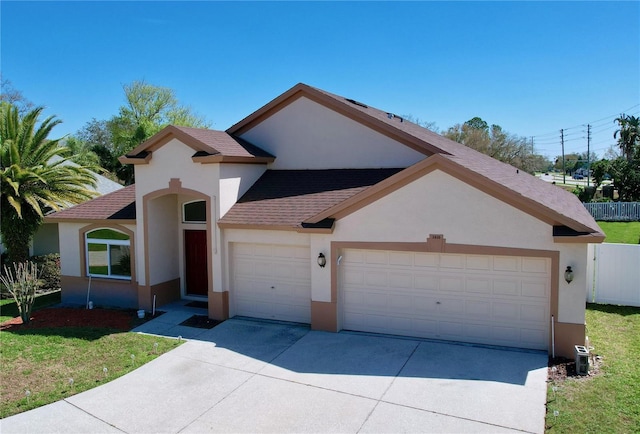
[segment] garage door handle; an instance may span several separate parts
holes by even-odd
[[[269,288],[274,289],[275,289],[275,286],[272,286]]]
[[[439,301],[437,301],[436,304],[438,304],[438,305],[442,303]]]

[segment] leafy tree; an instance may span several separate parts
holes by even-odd
[[[526,138],[516,136],[505,131],[498,125],[490,125],[479,117],[475,117],[463,124],[457,124],[445,131],[444,136],[515,167],[530,172],[548,167],[550,163],[545,157],[534,154],[531,144]]]
[[[594,162],[591,166],[592,172],[592,176],[596,189],[601,185],[610,168],[610,163],[608,159],[603,159]]]
[[[134,171],[132,165],[123,165],[118,161],[118,157],[129,152],[141,143],[166,126],[171,124],[181,126],[206,128],[210,126],[205,118],[193,112],[189,107],[180,105],[172,89],[153,85],[142,81],[136,81],[123,86],[125,97],[125,104],[119,108],[118,114],[107,120],[99,120],[93,119],[75,134],[75,138],[86,148],[98,156],[100,166],[107,170],[127,185],[134,183]]]
[[[640,201],[640,137],[637,117],[629,116],[623,114],[616,120],[620,128],[613,134],[618,140],[618,145],[621,151],[622,155],[609,160],[601,160],[594,165],[594,178],[598,184],[607,172],[611,177],[615,188],[618,192],[618,200],[627,202]]]
[[[619,200],[625,202],[629,202],[640,201],[640,156],[636,151],[636,157],[630,161],[622,157],[611,161],[609,172],[613,180],[613,183],[618,192]]]
[[[127,103],[119,108],[119,114],[108,121],[114,147],[121,156],[169,124],[205,128],[209,126],[205,118],[193,113],[190,108],[180,105],[172,89],[153,85],[142,81],[134,81],[133,83],[123,86]]]
[[[82,166],[73,166],[65,165],[68,149],[59,145],[60,139],[50,140],[48,136],[53,128],[61,122],[52,116],[47,118],[38,126],[38,120],[44,108],[38,107],[21,116],[18,108],[8,103],[1,103],[0,108],[0,141],[1,219],[0,226],[2,234],[2,240],[7,249],[9,262],[25,262],[29,256],[29,245],[33,235],[40,225],[46,212],[60,209],[66,205],[79,203],[91,198],[96,194],[86,186],[95,186],[95,179],[92,173]],[[56,156],[62,157],[54,162]]]
[[[99,157],[91,148],[87,143],[83,142],[75,137],[72,136],[65,139],[61,142],[61,145],[67,148],[70,156],[69,160],[77,164],[79,164],[97,173],[105,172],[101,165],[101,161]]]

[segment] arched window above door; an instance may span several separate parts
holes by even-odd
[[[206,223],[206,201],[200,200],[196,200],[198,201],[187,202],[183,204],[183,212],[182,219],[183,223]]]

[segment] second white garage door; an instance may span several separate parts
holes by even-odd
[[[548,350],[549,331],[550,260],[546,258],[385,251],[375,250],[347,249],[342,252],[339,283],[342,303],[343,329],[526,348]]]
[[[231,268],[232,289],[236,315],[295,322],[309,323],[311,314],[311,285],[309,248],[304,246],[287,246],[266,244],[232,243]]]

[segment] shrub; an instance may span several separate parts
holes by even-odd
[[[0,277],[0,281],[5,288],[10,292],[15,301],[24,325],[30,321],[31,313],[35,299],[35,295],[40,283],[38,276],[37,265],[32,262],[28,261],[23,263],[13,263],[13,270],[4,265],[4,273]]]
[[[41,256],[35,256],[31,259],[38,265],[40,272],[41,285],[40,290],[44,292],[56,291],[60,289],[60,255],[53,253]]]

